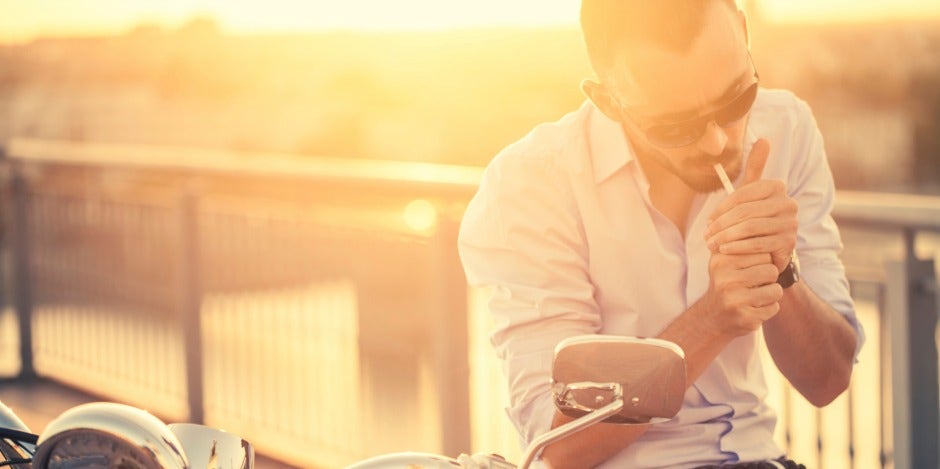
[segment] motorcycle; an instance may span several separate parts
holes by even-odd
[[[628,425],[655,423],[666,421],[674,417],[681,407],[686,387],[686,368],[683,350],[676,344],[660,339],[595,335],[585,335],[569,338],[559,343],[554,352],[551,381],[554,404],[560,412],[575,419],[548,432],[531,442],[524,451],[521,462],[518,466],[495,454],[461,454],[456,459],[429,453],[405,452],[378,456],[350,465],[346,469],[393,469],[401,468],[452,469],[456,468],[477,469],[527,469],[536,461],[547,446],[601,422]]]
[[[219,469],[251,469],[254,465],[254,451],[251,444],[238,436],[211,427],[188,423],[166,424],[151,414],[135,407],[116,403],[96,402],[77,406],[66,411],[51,421],[39,436],[35,434],[7,407],[0,402],[0,453],[3,457],[0,466],[9,466],[15,469],[115,468],[122,469],[185,469],[196,468]]]

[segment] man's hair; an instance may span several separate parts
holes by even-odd
[[[687,52],[704,27],[706,6],[709,2],[720,1],[737,10],[736,0],[582,0],[580,18],[582,31],[589,58],[596,73],[601,73],[617,63],[618,57],[637,44],[653,44],[678,53]]]

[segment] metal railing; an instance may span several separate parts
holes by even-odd
[[[4,280],[18,318],[19,376],[54,379],[108,398],[144,406],[168,419],[200,421],[230,429],[254,441],[262,451],[304,466],[336,467],[373,454],[411,449],[455,455],[469,450],[512,451],[516,441],[501,409],[503,392],[485,336],[487,327],[477,294],[467,290],[456,252],[456,232],[463,209],[478,184],[482,169],[427,164],[297,157],[277,154],[246,155],[206,149],[164,148],[15,140],[7,145],[2,182],[6,256]],[[880,467],[936,467],[937,427],[936,279],[932,260],[917,260],[918,233],[940,233],[940,201],[934,198],[839,192],[835,216],[846,229],[849,273],[857,301],[874,306],[867,348],[878,353],[858,366],[875,366],[876,390],[855,376],[851,392],[823,411],[811,410],[783,383],[773,389],[781,410],[780,441],[789,451],[822,467],[864,467],[873,456]],[[863,435],[871,421],[881,432],[874,457]],[[895,231],[904,243],[877,239],[877,249],[861,248],[874,233],[892,239]],[[875,409],[860,409],[858,403],[874,394]]]
[[[849,279],[857,302],[867,289],[870,299],[879,309],[877,333],[869,335],[869,342],[881,352],[879,378],[882,394],[880,414],[885,421],[880,429],[882,433],[881,465],[902,468],[940,467],[940,408],[938,370],[937,328],[939,309],[937,275],[934,257],[940,250],[940,198],[923,196],[850,192],[844,190],[838,194],[835,216],[842,229],[859,230],[870,238],[867,243],[860,242],[851,253],[854,257],[849,265]],[[875,246],[881,243],[894,243],[893,250]],[[854,456],[855,448],[850,445],[850,456]],[[859,426],[859,432],[872,430]],[[858,391],[848,393],[850,400]]]

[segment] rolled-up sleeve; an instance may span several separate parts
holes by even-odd
[[[507,378],[510,400],[508,414],[526,443],[549,429],[554,411],[550,397],[550,378],[554,346],[564,338],[579,334],[596,333],[600,327],[600,317],[588,271],[586,247],[583,231],[567,179],[550,157],[516,151],[511,148],[497,156],[487,169],[478,192],[469,205],[462,221],[458,243],[460,255],[468,280],[473,286],[490,287],[492,295],[488,304],[495,326],[490,338]]]
[[[831,215],[835,194],[833,179],[824,148],[823,139],[810,110],[805,102],[800,101],[799,109],[802,115],[796,130],[801,149],[794,154],[800,159],[793,164],[788,183],[790,194],[799,204],[799,228],[797,246],[801,276],[808,286],[851,324],[856,333],[856,358],[865,340],[864,330],[857,319],[844,268],[839,256],[843,248],[838,228]]]

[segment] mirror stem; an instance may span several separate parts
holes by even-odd
[[[537,458],[545,447],[561,439],[602,421],[609,417],[618,413],[624,406],[622,395],[609,404],[579,418],[556,428],[536,438],[527,448],[523,457],[522,463],[517,467],[520,469],[528,469],[529,465]]]

